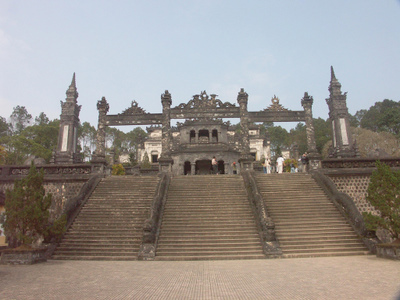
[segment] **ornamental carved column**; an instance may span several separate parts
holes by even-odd
[[[341,85],[335,76],[333,68],[331,66],[331,79],[329,87],[330,97],[326,99],[329,109],[329,115],[332,125],[332,148],[330,151],[330,156],[335,158],[358,157],[359,155],[355,141],[354,143],[352,137],[350,130],[350,126],[348,110],[346,102],[347,97],[346,93],[342,94],[341,89]]]
[[[171,157],[172,141],[170,121],[170,112],[171,108],[172,100],[171,94],[166,90],[164,94],[161,95],[161,101],[163,109],[162,130],[162,151],[161,155],[159,159],[160,169],[161,172],[172,172],[172,165],[173,161]]]
[[[306,128],[306,134],[308,150],[307,149],[309,159],[310,169],[315,169],[319,168],[321,158],[316,148],[315,136],[315,132],[313,124],[312,111],[313,97],[309,96],[307,92],[305,92],[304,96],[301,101],[301,103],[304,109],[305,114]]]
[[[79,115],[81,106],[77,105],[78,92],[77,91],[75,79],[75,74],[74,72],[71,84],[66,92],[66,101],[64,102],[61,101],[62,112],[60,116],[60,126],[58,140],[58,144],[56,152],[54,158],[54,162],[58,164],[70,164],[77,163],[81,162],[81,158],[79,153],[77,151],[77,131],[79,124]]]
[[[105,153],[105,141],[106,131],[105,133],[106,125],[106,117],[107,113],[109,110],[109,106],[107,102],[105,97],[101,97],[103,98],[97,102],[97,108],[99,112],[98,121],[98,126],[96,138],[96,149],[92,159],[93,164],[94,163],[99,163],[106,164]]]
[[[241,165],[241,170],[253,170],[253,158],[250,154],[249,130],[249,120],[247,107],[248,101],[248,94],[242,88],[238,94],[237,100],[239,105],[240,113],[241,136],[240,149],[241,152],[239,161]]]

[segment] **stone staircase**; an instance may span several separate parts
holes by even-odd
[[[194,176],[181,176],[173,178],[170,185],[167,200],[164,211],[156,254],[156,260],[211,260],[234,259],[248,259],[265,258],[253,214],[247,196],[241,176],[229,175],[198,175]]]
[[[82,209],[52,257],[54,259],[87,260],[136,260],[142,239],[142,228],[145,219],[149,217],[149,213],[151,204],[159,178],[154,176],[112,176],[103,179],[96,188]]]
[[[308,257],[325,256],[358,255],[369,254],[368,250],[344,218],[322,190],[309,174],[297,173],[284,173],[282,174],[257,174],[256,179],[259,190],[264,199],[269,213],[272,219],[275,223],[276,235],[280,243],[283,254],[283,257]]]

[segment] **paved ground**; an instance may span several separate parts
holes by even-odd
[[[357,256],[353,257],[343,257],[228,261],[150,262],[139,262],[53,261],[29,266],[0,266],[0,299],[386,299],[400,299],[400,261],[385,260],[371,256]]]

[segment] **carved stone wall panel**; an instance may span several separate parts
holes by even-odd
[[[369,185],[370,179],[370,175],[354,175],[350,176],[330,176],[330,178],[335,184],[337,189],[341,192],[345,193],[352,198],[356,206],[361,213],[365,212],[369,212],[377,214],[378,213],[372,205],[366,200],[367,190]]]
[[[59,217],[60,217],[62,210],[67,199],[77,196],[85,182],[83,181],[79,181],[75,182],[45,182],[44,184],[45,194],[52,193],[52,202],[51,206],[49,210],[50,214],[51,221]],[[0,191],[6,192],[7,189],[12,190],[15,184],[11,182],[0,182]]]

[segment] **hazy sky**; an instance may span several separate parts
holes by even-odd
[[[172,95],[172,106],[187,102],[195,95],[206,89],[208,94],[216,93],[221,101],[235,103],[240,87],[249,94],[249,111],[261,110],[269,106],[274,95],[280,97],[280,104],[291,110],[301,110],[301,99],[306,91],[314,97],[313,116],[328,119],[328,109],[325,99],[329,96],[330,66],[334,67],[336,76],[341,83],[343,92],[348,92],[347,102],[350,113],[366,109],[385,98],[400,101],[400,0],[340,0],[336,1],[306,0],[288,0],[284,1],[256,0],[237,1],[233,0],[170,1],[52,0],[0,0],[0,116],[8,118],[16,105],[25,106],[34,117],[43,111],[50,119],[59,118],[61,111],[60,100],[65,101],[65,93],[75,72],[79,95],[78,104],[82,105],[80,117],[81,122],[87,121],[97,127],[97,101],[104,95],[110,106],[109,114],[117,114],[129,107],[133,99],[148,112],[162,112],[160,96],[167,88]]]

